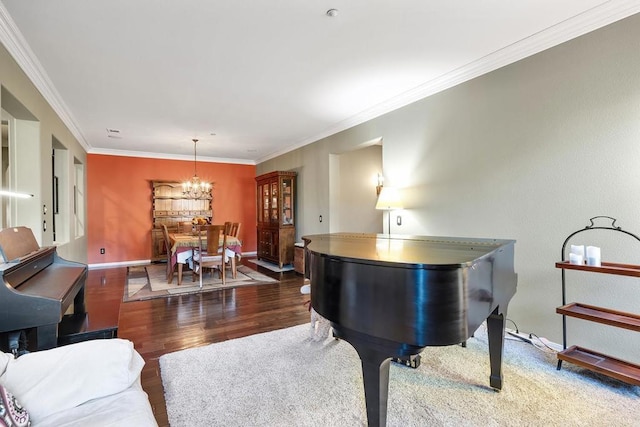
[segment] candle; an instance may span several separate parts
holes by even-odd
[[[584,245],[571,245],[571,249],[570,253],[571,253],[582,256],[584,259],[585,255],[585,249]]]
[[[572,253],[570,253],[569,256],[569,260],[571,264],[575,264],[582,265],[584,264],[583,257],[583,256],[578,254]]]
[[[601,266],[601,251],[599,247],[591,246],[587,246],[586,250],[587,264],[587,265],[592,266]]]

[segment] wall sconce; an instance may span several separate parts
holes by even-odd
[[[381,192],[383,187],[384,177],[379,173],[378,172],[377,176],[376,195],[379,196]]]

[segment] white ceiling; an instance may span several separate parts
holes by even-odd
[[[251,0],[2,0],[0,11],[0,38],[89,153],[97,153],[193,159],[193,138],[198,138],[198,159],[254,164],[314,141],[640,11],[640,0],[279,0],[265,1]],[[336,18],[325,15],[329,8],[339,9]],[[118,138],[108,137],[107,129],[119,130]]]

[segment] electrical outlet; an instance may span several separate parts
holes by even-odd
[[[100,248],[100,254],[105,254],[105,248]]]

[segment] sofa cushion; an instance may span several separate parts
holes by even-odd
[[[89,401],[74,408],[58,412],[38,421],[33,427],[154,427],[158,427],[146,393],[142,390],[141,386],[134,384],[125,391],[109,396]]]
[[[9,362],[15,358],[12,353],[8,353],[0,352],[0,376],[3,375],[6,370],[7,365],[8,366]]]
[[[0,425],[8,427],[25,427],[30,425],[30,420],[29,415],[25,408],[24,409],[10,391],[8,391],[4,386],[0,385]]]
[[[90,400],[118,393],[128,388],[138,379],[144,363],[143,359],[134,349],[130,341],[119,339],[99,339],[69,345],[48,350],[30,353],[8,361],[5,371],[0,377],[0,383],[9,389],[29,411],[33,423],[54,413],[75,407]]]

